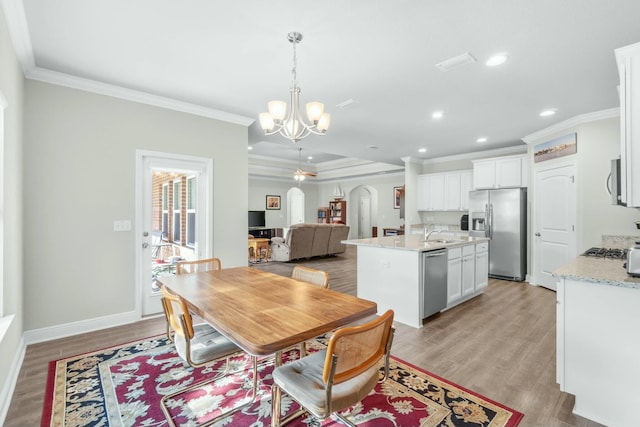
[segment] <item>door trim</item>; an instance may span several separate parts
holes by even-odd
[[[198,200],[201,200],[209,213],[213,213],[213,159],[180,154],[143,150],[136,150],[135,157],[135,189],[134,252],[135,262],[134,311],[138,319],[142,318],[142,297],[144,280],[141,265],[143,255],[142,246],[145,242],[149,243],[150,239],[143,236],[144,226],[145,203],[150,203],[144,199],[145,171],[147,167],[152,168],[181,169],[199,172],[207,179],[198,179]],[[206,237],[203,243],[198,242],[196,249],[198,256],[202,258],[212,256],[213,238],[213,215],[207,214],[205,215],[197,215],[197,224],[198,234]]]

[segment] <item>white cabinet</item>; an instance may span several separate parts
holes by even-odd
[[[445,193],[444,186],[444,175],[440,174],[429,174],[428,177],[428,186],[429,190],[428,201],[428,210],[439,211],[444,210],[444,197]]]
[[[469,204],[469,193],[473,188],[473,173],[470,169],[469,171],[464,171],[460,173],[460,210],[464,211],[468,210]]]
[[[463,246],[462,266],[461,264],[462,272],[462,297],[472,294],[475,290],[475,281],[474,277],[475,273],[474,256],[474,245]]]
[[[640,42],[632,45],[617,49],[615,53],[620,77],[620,85],[619,94],[620,98],[621,148],[621,199],[630,207],[640,207]]]
[[[448,250],[448,261],[447,284],[447,304],[450,305],[461,298],[462,294],[462,271],[461,248],[453,248]]]
[[[447,303],[447,307],[450,308],[482,292],[488,283],[488,243],[484,242],[474,245],[473,244],[448,249]],[[476,254],[477,249],[480,253]],[[479,260],[477,255],[480,255]]]
[[[429,200],[428,175],[418,175],[416,188],[417,192],[416,203],[416,207],[418,211],[424,211],[428,210],[429,204]]]
[[[416,206],[419,211],[463,211],[468,209],[468,193],[471,189],[472,183],[472,171],[453,171],[442,173],[425,174],[417,176],[417,195]]]
[[[475,290],[482,290],[488,286],[488,269],[489,265],[488,252],[488,248],[489,242],[484,242],[475,245]]]
[[[476,189],[499,188],[522,187],[527,187],[527,171],[526,156],[521,155],[517,156],[509,156],[497,158],[477,160],[473,161],[473,187]]]
[[[455,172],[453,173],[448,173],[444,174],[443,191],[443,206],[444,210],[461,210],[461,201],[460,186],[461,182],[460,177],[460,173]]]

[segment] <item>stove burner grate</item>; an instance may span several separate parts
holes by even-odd
[[[627,249],[613,249],[601,248],[593,247],[584,252],[583,255],[586,256],[605,258],[618,259],[627,259]]]

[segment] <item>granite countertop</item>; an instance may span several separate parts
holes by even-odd
[[[448,238],[442,239],[438,238],[437,234],[431,236],[428,242],[424,242],[423,235],[405,235],[398,236],[391,236],[372,238],[345,240],[341,242],[345,244],[368,246],[384,248],[423,252],[446,248],[459,247],[489,241],[489,238],[479,237],[466,237]]]
[[[551,274],[555,277],[587,282],[602,284],[606,285],[640,289],[640,277],[633,277],[628,275],[623,267],[625,260],[620,260],[605,258],[579,256],[565,265],[557,269]]]

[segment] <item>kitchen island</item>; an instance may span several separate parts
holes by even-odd
[[[580,256],[552,273],[558,280],[557,292],[556,359],[556,377],[562,391],[575,395],[574,413],[605,425],[622,427],[638,425],[637,409],[640,405],[640,336],[638,330],[640,323],[640,279],[628,276],[621,260]]]
[[[440,295],[444,292],[444,298],[441,308],[435,308],[436,312],[450,308],[482,293],[488,282],[488,239],[467,237],[453,238],[440,238],[436,233],[426,242],[423,235],[413,235],[409,235],[347,240],[341,243],[357,245],[357,296],[377,302],[379,313],[391,308],[395,313],[395,320],[416,328],[422,327],[423,319],[434,312],[431,296],[433,291]],[[444,264],[439,264],[438,271],[430,270],[429,258],[425,254],[441,254],[444,249]],[[433,290],[433,284],[439,288]]]

